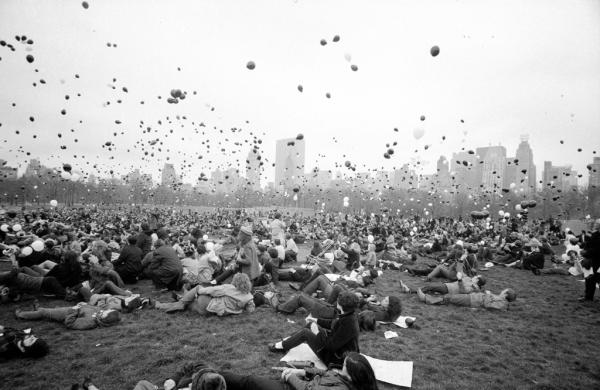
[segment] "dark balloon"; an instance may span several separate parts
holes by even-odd
[[[87,1],[83,1],[82,3],[82,7],[85,9],[88,9],[89,7],[89,5]]]
[[[355,65],[351,65],[351,70],[353,71],[357,71],[358,69],[359,68]]]
[[[339,35],[335,35],[333,38],[333,42],[339,42],[340,38]]]
[[[301,140],[305,137],[304,136],[303,134],[299,134],[296,136],[296,140]]]
[[[72,166],[69,164],[63,164],[63,169],[65,172],[69,172],[69,174],[72,170]]]
[[[327,43],[328,42],[324,39],[321,39],[320,44],[323,46],[325,46]]]
[[[34,61],[34,56],[30,54],[29,53],[26,57],[27,62],[29,63],[33,63]]]
[[[256,66],[254,62],[253,61],[249,61],[246,66],[249,70],[251,70],[255,69],[255,65]]]
[[[303,86],[302,85],[298,85],[297,88],[299,92],[303,92]]]
[[[433,46],[430,50],[431,55],[434,57],[436,57],[440,52],[440,50],[438,46]]]

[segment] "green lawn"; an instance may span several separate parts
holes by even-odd
[[[415,295],[403,295],[404,314],[417,317],[416,327],[409,329],[401,329],[390,326],[379,327],[375,332],[360,334],[361,352],[380,359],[414,361],[413,389],[600,389],[600,301],[588,306],[578,303],[577,298],[583,293],[583,283],[572,277],[558,276],[536,276],[527,271],[495,267],[485,273],[488,280],[487,288],[495,292],[507,287],[515,288],[519,296],[508,312],[490,312],[465,308],[423,305]],[[189,361],[207,361],[217,368],[233,370],[237,372],[276,376],[270,369],[282,355],[268,352],[267,343],[288,335],[302,325],[305,312],[287,317],[263,306],[253,314],[220,318],[215,317],[205,318],[189,313],[168,314],[153,310],[125,315],[121,324],[115,327],[88,331],[68,331],[59,323],[16,321],[12,313],[16,307],[27,307],[27,303],[1,306],[0,323],[7,326],[30,327],[51,344],[51,354],[40,360],[18,360],[0,365],[1,389],[64,389],[90,375],[101,389],[132,389],[137,380],[146,379],[159,385],[182,364]],[[413,285],[423,284],[421,280],[401,272],[387,270],[374,286],[378,293],[384,295],[398,293],[400,278]],[[146,295],[157,296],[146,280],[131,289]],[[389,329],[397,331],[401,337],[386,341],[382,333]],[[41,298],[41,306],[57,306],[65,303]],[[291,290],[284,289],[284,294],[291,294]],[[159,298],[169,300],[166,294]]]

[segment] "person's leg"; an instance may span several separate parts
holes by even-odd
[[[211,297],[207,295],[200,295],[197,299],[189,304],[188,309],[201,315],[206,315],[210,314],[207,310],[207,308],[211,300]]]
[[[597,273],[594,273],[586,278],[585,281],[585,300],[588,301],[593,301],[595,293],[596,287],[596,285],[600,280]]]
[[[447,286],[443,283],[431,283],[426,286],[423,287],[422,290],[425,293],[433,293],[444,294],[448,294],[448,290]]]
[[[318,290],[322,291],[324,295],[328,297],[332,292],[333,288],[328,278],[324,275],[319,275],[305,286],[303,290],[306,294],[311,295]]]
[[[441,265],[437,265],[427,276],[427,279],[430,280],[437,277],[442,276],[442,271],[445,267]]]
[[[100,288],[94,290],[95,293],[99,294],[104,293],[108,293],[114,295],[130,296],[131,292],[127,290],[121,288],[116,285],[111,281],[107,280],[108,281],[104,282]]]
[[[40,265],[33,265],[32,264],[31,269],[34,273],[37,273],[37,276],[44,276],[50,271],[47,269],[42,268]],[[25,268],[27,267],[22,267]]]
[[[443,303],[455,305],[460,306],[471,307],[471,298],[469,294],[454,294],[452,295],[445,295],[443,298]]]
[[[47,260],[38,265],[40,266],[39,267],[45,270],[50,270],[56,266],[57,264],[56,262],[49,260]]]
[[[252,375],[241,375],[229,372],[220,372],[226,382],[228,390],[254,390],[258,389],[263,390],[284,390],[288,389],[287,385],[280,381]]]
[[[332,286],[332,289],[327,299],[327,302],[331,304],[335,304],[337,301],[338,297],[341,292],[346,291],[345,287],[339,284],[336,284]]]
[[[41,290],[43,293],[52,294],[64,298],[66,295],[66,289],[60,284],[56,278],[52,277],[45,277],[42,279]]]
[[[120,288],[124,287],[124,285],[123,281],[120,276],[119,273],[114,270],[110,270],[107,275],[111,282],[115,285]]]
[[[291,298],[277,306],[276,310],[284,313],[291,314],[295,312],[299,307],[301,307],[300,301],[303,294],[298,294],[291,297]]]
[[[313,317],[323,319],[334,319],[336,316],[336,311],[334,306],[323,301],[319,300],[312,299],[312,301],[310,304],[311,308],[304,306],[305,303],[308,304],[308,302],[304,302],[301,300],[302,307],[305,307],[310,313]],[[307,297],[303,300],[311,299]]]
[[[237,271],[228,269],[229,270],[226,270],[220,275],[214,279],[216,282],[216,284],[220,284],[230,277],[236,273],[236,272]]]
[[[30,276],[34,277],[38,277],[42,276],[39,272],[29,267],[23,266],[25,267],[20,267],[18,270],[18,272],[23,273]]]
[[[319,332],[316,336],[309,328],[303,328],[298,331],[282,342],[283,349],[287,351],[305,342],[309,345],[314,352],[317,353],[322,349],[324,342],[325,332]]]
[[[27,311],[17,312],[17,318],[25,320],[42,320],[42,319],[55,321],[58,322],[63,322],[68,314],[69,314],[70,308],[66,307],[64,308],[39,308],[35,311]]]

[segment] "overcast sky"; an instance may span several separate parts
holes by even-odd
[[[571,164],[587,180],[586,166],[600,150],[600,1],[482,1],[334,1],[278,0],[200,1],[116,0],[90,1],[88,10],[78,1],[1,0],[0,5],[0,38],[16,48],[0,47],[0,157],[23,169],[29,157],[39,157],[54,167],[68,161],[77,171],[92,172],[95,163],[101,174],[124,174],[136,167],[159,178],[158,170],[168,157],[190,182],[218,167],[243,166],[254,135],[261,139],[262,153],[269,163],[263,175],[273,181],[276,139],[305,135],[307,168],[336,169],[336,165],[350,159],[360,172],[381,167],[390,170],[416,158],[424,163],[423,173],[433,173],[438,156],[501,143],[513,157],[521,134],[529,134],[540,178],[544,159],[559,165]],[[173,87],[188,92],[187,98],[174,105],[166,102]],[[385,160],[386,144],[396,142],[393,157]],[[15,35],[26,35],[33,45],[15,41]],[[426,134],[417,141],[412,132],[420,126]],[[441,53],[433,58],[429,49],[437,44]],[[247,61],[255,61],[255,70],[246,69]],[[164,143],[151,146],[147,142],[157,138]],[[26,62],[26,54],[34,55],[34,63]],[[111,151],[102,146],[111,141]],[[152,133],[141,133],[150,125]]]

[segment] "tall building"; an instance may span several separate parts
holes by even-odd
[[[467,152],[461,152],[453,154],[451,165],[453,167],[452,171],[454,172],[455,183],[457,183],[457,190],[466,190],[464,189],[472,190],[480,188],[481,181],[480,180],[480,171],[478,165],[478,160],[475,155]]]
[[[410,168],[410,164],[403,164],[401,168],[393,171],[391,183],[394,188],[405,189],[416,188],[418,184],[418,178],[414,170]]]
[[[173,186],[178,184],[179,182],[173,164],[167,163],[165,163],[162,171],[161,178],[161,184],[164,186]]]
[[[253,191],[257,191],[261,189],[260,180],[261,155],[253,148],[248,154],[246,162],[246,177],[248,185]]]
[[[517,166],[514,162],[516,157],[506,157],[506,166],[504,172],[503,184],[503,188],[509,189],[512,183],[516,184],[517,180]]]
[[[276,142],[275,180],[276,187],[290,188],[300,183],[304,174],[305,164],[305,143],[304,139],[300,140],[292,138],[288,139],[283,139]]]
[[[534,163],[532,150],[528,142],[529,136],[527,135],[521,135],[521,141],[516,152],[515,159],[518,160],[516,170],[517,180],[515,183],[519,189],[523,189],[524,192],[535,192],[537,186],[536,177],[536,167]]]
[[[440,156],[437,162],[436,182],[439,187],[443,189],[450,187],[451,180],[450,179],[450,168],[449,163],[445,156]]]
[[[215,192],[218,193],[223,193],[225,189],[224,180],[224,176],[223,172],[219,169],[214,170],[216,171],[211,172],[210,185]]]
[[[589,188],[593,188],[598,189],[600,188],[600,157],[594,157],[593,159],[593,163],[588,165],[589,175]]]
[[[551,161],[544,161],[543,181],[543,189],[559,189],[563,192],[570,191],[573,187],[577,187],[577,172],[572,170],[571,165],[563,166],[553,166]]]
[[[506,165],[506,148],[502,146],[488,146],[490,147],[479,148],[475,149],[478,157],[478,177],[480,174],[480,188],[489,191],[499,191],[503,185],[503,181]]]
[[[319,188],[324,189],[329,187],[332,179],[331,171],[320,170],[316,168],[308,175],[308,186],[312,188]]]

